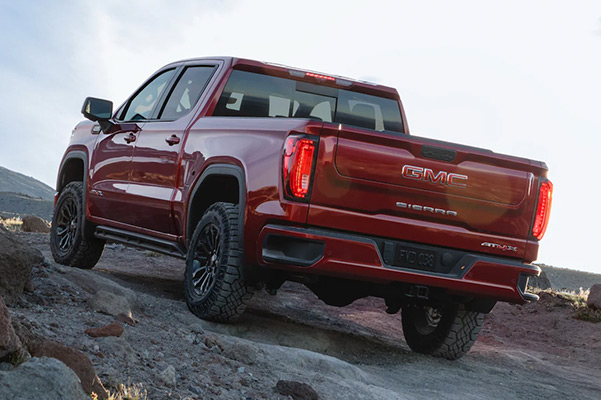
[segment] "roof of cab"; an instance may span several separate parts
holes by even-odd
[[[164,67],[186,63],[201,61],[222,61],[226,66],[237,69],[277,76],[290,79],[311,81],[330,86],[338,87],[360,92],[392,98],[399,99],[398,93],[396,89],[391,87],[326,73],[286,66],[279,64],[229,56],[221,56],[217,57],[207,57],[195,58],[177,61],[169,64]],[[315,76],[330,77],[334,79],[328,80],[317,78]]]

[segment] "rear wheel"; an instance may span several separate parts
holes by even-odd
[[[54,210],[51,230],[50,235],[50,245],[53,256],[56,262],[61,264],[80,268],[89,269],[93,268],[98,261],[104,249],[105,241],[94,238],[84,238],[82,234],[85,222],[85,212],[83,208],[83,199],[84,194],[82,182],[72,182],[65,186],[60,195]]]
[[[223,322],[235,320],[243,313],[246,307],[246,302],[252,297],[252,293],[243,276],[243,252],[239,245],[239,239],[242,227],[239,218],[238,206],[228,203],[220,202],[212,205],[205,213],[196,228],[189,247],[186,263],[185,280],[185,292],[187,304],[190,310],[200,318]]]
[[[408,304],[402,308],[402,321],[403,331],[408,345],[415,352],[442,357],[453,360],[461,357],[468,352],[474,343],[482,326],[484,314],[466,310],[464,304],[451,302],[439,305],[417,304]]]

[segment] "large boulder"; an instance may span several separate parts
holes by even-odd
[[[14,234],[0,225],[0,295],[8,306],[14,305],[19,297],[22,293],[26,284],[30,280],[32,267],[41,264],[44,260],[44,258],[39,250],[35,249],[27,244],[19,242]]]
[[[90,400],[89,396],[85,394],[78,378],[74,372],[61,362],[52,358],[33,358],[13,370],[7,371],[0,371],[0,398],[5,399],[34,400],[49,399],[74,400]]]
[[[169,366],[161,372],[159,374],[160,379],[162,380],[165,385],[171,387],[175,387],[176,385],[176,372],[175,368],[171,365],[167,365]]]
[[[89,303],[90,307],[95,311],[114,316],[122,314],[132,316],[132,308],[126,297],[104,290],[99,290],[90,298]]]
[[[588,307],[595,309],[601,310],[601,284],[595,284],[590,288],[590,292],[589,295],[587,299],[587,303]]]
[[[294,381],[283,380],[279,380],[277,383],[275,388],[278,393],[284,396],[289,396],[296,400],[319,400],[319,396],[311,386],[305,383],[298,382]]]
[[[123,326],[116,322],[114,322],[108,325],[94,328],[89,328],[85,330],[85,333],[90,336],[95,338],[98,337],[110,337],[108,336],[120,337],[124,332]]]
[[[91,271],[68,267],[65,267],[57,264],[53,266],[62,274],[62,276],[86,292],[93,296],[89,300],[90,306],[97,311],[111,315],[116,316],[122,313],[132,316],[131,312],[140,310],[140,306],[137,293],[130,289],[126,288],[111,280],[103,277]]]
[[[22,345],[13,328],[11,323],[11,319],[7,309],[1,297],[0,298],[0,361],[7,358],[20,350]]]
[[[113,359],[123,359],[128,366],[134,366],[139,362],[135,351],[131,345],[126,340],[121,337],[107,336],[109,337],[100,337],[95,340],[99,345],[102,352],[105,354],[111,355]]]
[[[23,232],[46,233],[50,233],[50,225],[43,219],[37,216],[31,215],[27,215],[22,218],[22,224],[21,229]]]
[[[31,322],[24,318],[16,318],[13,316],[11,323],[15,333],[19,339],[23,347],[23,350],[29,352],[31,347],[47,339],[42,336],[35,333]]]
[[[97,394],[99,398],[106,399],[108,394],[97,375],[90,359],[83,352],[52,341],[45,341],[31,346],[30,350],[32,357],[49,357],[57,359],[61,361],[69,367],[77,376],[81,382],[81,386],[86,393],[90,394],[93,392]]]

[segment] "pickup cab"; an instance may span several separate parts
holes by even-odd
[[[385,298],[388,314],[402,310],[403,331],[409,346],[415,351],[456,360],[468,351],[476,339],[484,317],[498,301],[521,303],[537,300],[537,295],[528,292],[528,279],[541,273],[534,261],[548,222],[553,189],[544,163],[485,150],[411,135],[400,98],[393,88],[347,78],[239,58],[221,57],[177,61],[158,70],[115,111],[111,101],[87,97],[81,110],[87,120],[76,125],[59,169],[51,238],[51,250],[57,263],[91,269],[98,262],[106,241],[119,242],[185,259],[185,295],[189,309],[199,317],[219,321],[232,321],[243,312],[254,291],[264,289],[273,294],[286,281],[302,282],[328,305],[345,306],[364,296]]]

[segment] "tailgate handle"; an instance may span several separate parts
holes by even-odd
[[[455,159],[456,155],[456,151],[436,147],[427,145],[423,145],[421,151],[423,157],[442,161],[451,162]]]

